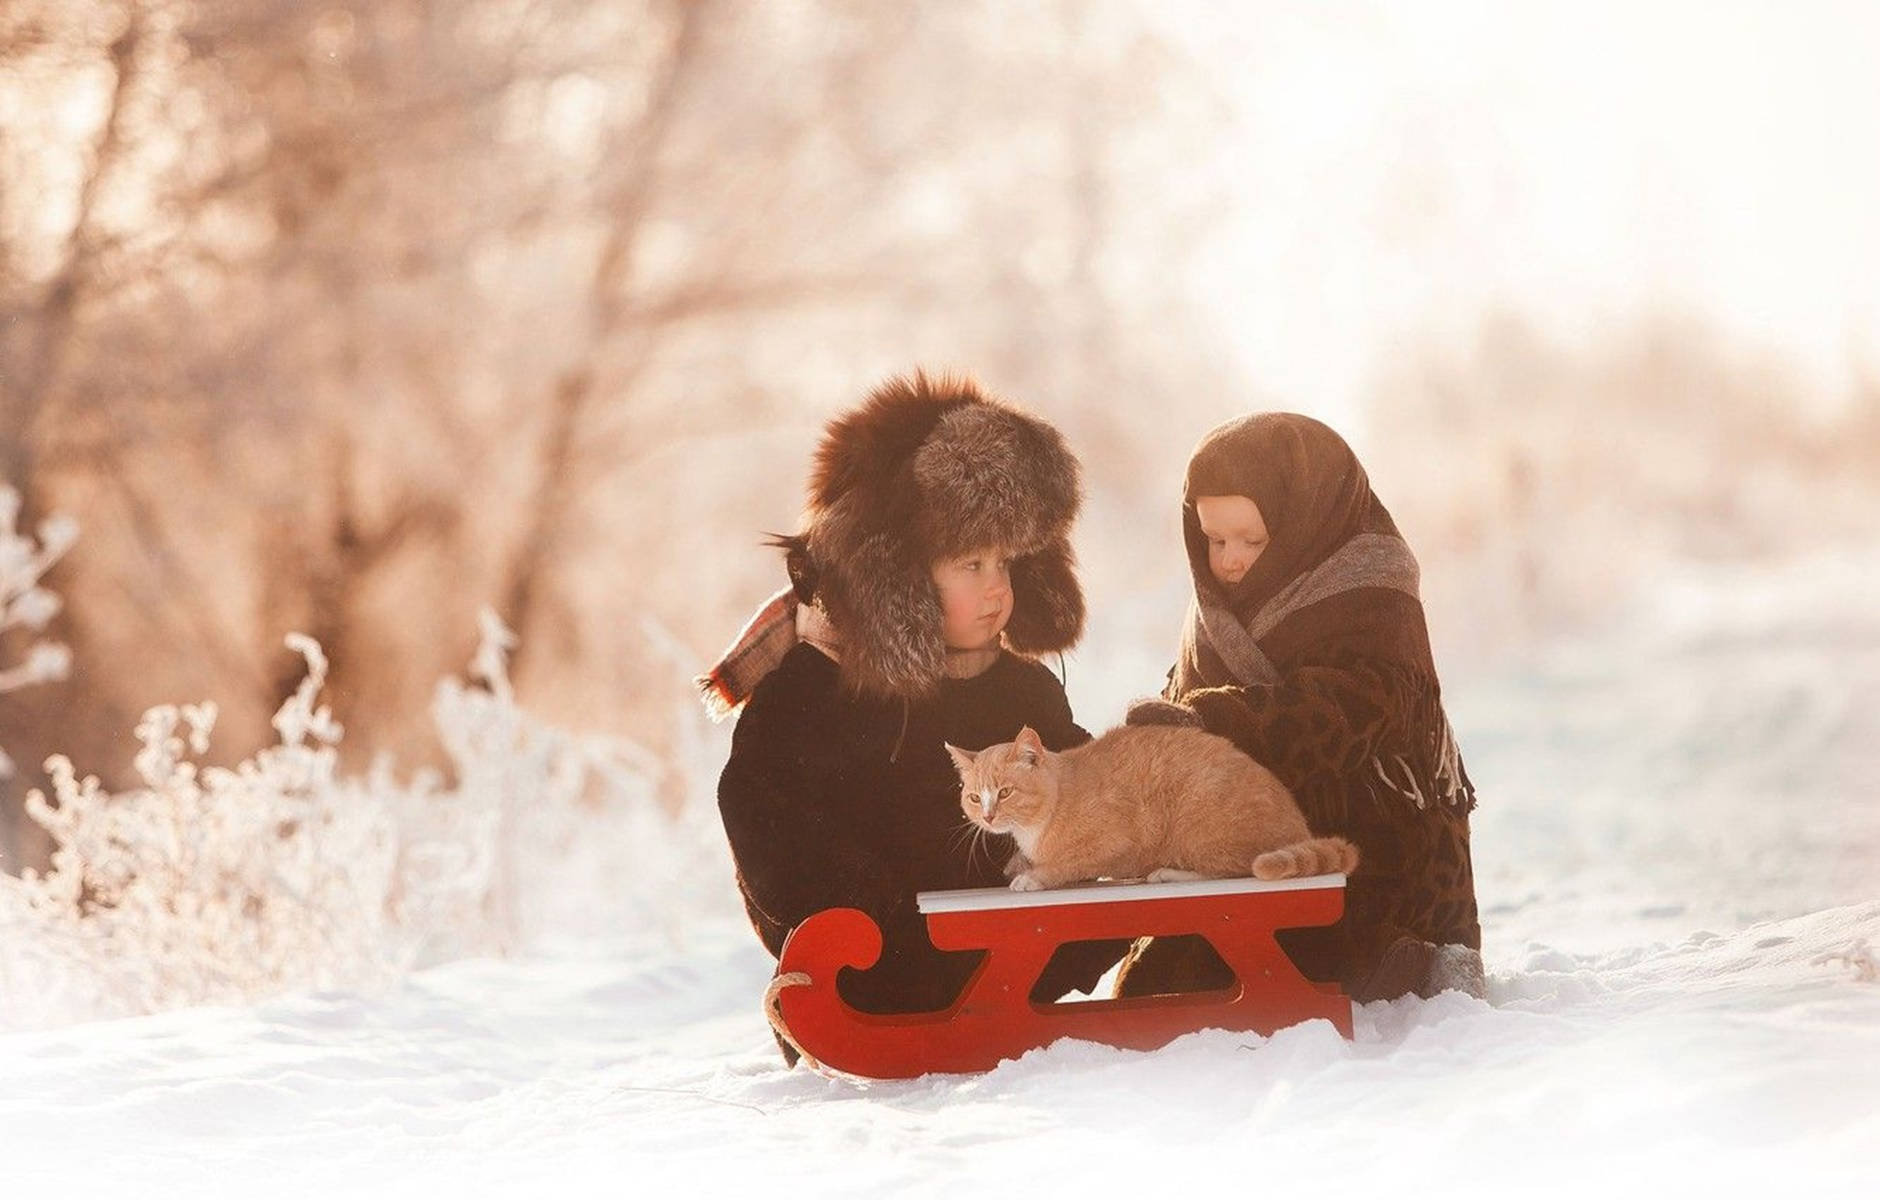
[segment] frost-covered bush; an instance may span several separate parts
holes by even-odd
[[[575,938],[606,948],[649,936],[676,941],[696,918],[737,913],[731,871],[715,808],[705,799],[704,765],[718,758],[715,749],[685,744],[669,746],[663,760],[634,741],[573,733],[539,721],[514,701],[504,664],[514,637],[488,612],[484,613],[481,646],[470,673],[481,687],[450,680],[441,683],[432,708],[436,726],[458,781],[446,807],[427,806],[422,813],[455,812],[454,820],[474,819],[487,825],[487,844],[502,849],[491,862],[474,866],[490,873],[480,913],[435,923],[441,930],[476,929],[503,949],[540,947],[549,942]],[[675,816],[660,798],[668,761],[700,777]],[[688,730],[709,738],[700,713],[692,724],[679,723],[682,744]],[[456,947],[431,946],[427,959],[452,954]]]
[[[327,665],[318,645],[297,635],[288,644],[307,659],[308,675],[273,720],[280,739],[231,770],[200,765],[216,715],[213,705],[152,709],[138,727],[140,788],[113,796],[58,756],[48,762],[54,796],[32,793],[27,809],[57,844],[48,871],[0,877],[0,1028],[57,1023],[203,1003],[241,1001],[292,988],[372,989],[425,962],[528,946],[561,932],[672,935],[689,905],[673,889],[701,877],[686,864],[717,844],[693,821],[675,823],[656,803],[658,768],[650,754],[628,743],[571,735],[537,722],[516,705],[504,668],[509,632],[487,615],[471,683],[445,681],[433,709],[456,774],[451,786],[431,772],[400,784],[385,763],[359,778],[337,772],[341,730],[319,698]]]
[[[57,515],[40,524],[37,541],[16,529],[22,500],[13,488],[0,482],[0,637],[22,628],[34,637],[24,646],[23,659],[12,663],[0,658],[0,693],[65,677],[69,669],[70,654],[64,645],[37,636],[61,608],[58,596],[38,585],[44,574],[77,538],[76,524]],[[0,745],[0,778],[10,775],[15,767]]]
[[[47,763],[55,797],[30,793],[26,812],[49,831],[56,845],[48,871],[0,878],[0,1020],[11,1024],[149,1010],[185,1003],[233,1001],[278,987],[373,983],[400,968],[400,939],[387,934],[398,918],[395,876],[400,840],[394,812],[359,783],[335,775],[338,727],[316,699],[326,668],[317,646],[299,637],[289,643],[308,657],[309,676],[274,718],[282,739],[232,770],[201,767],[188,756],[206,753],[216,713],[213,705],[152,708],[138,726],[140,789],[112,796],[57,755]]]

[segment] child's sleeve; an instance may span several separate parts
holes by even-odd
[[[1091,734],[1075,722],[1064,687],[1057,677],[1040,664],[1037,668],[1039,681],[1027,703],[1026,720],[1039,735],[1047,749],[1058,752],[1084,744],[1092,739]]]
[[[1328,774],[1346,776],[1364,771],[1379,751],[1380,742],[1388,727],[1387,699],[1398,684],[1388,664],[1361,662],[1340,666],[1318,665],[1296,668],[1276,686],[1197,688],[1181,698],[1199,714],[1206,729],[1229,739],[1245,753],[1267,767],[1298,794],[1307,780]],[[1314,830],[1332,831],[1345,827],[1345,812],[1306,812]],[[1311,789],[1315,794],[1324,795],[1324,789]]]
[[[855,848],[829,815],[817,780],[808,777],[798,748],[809,731],[799,728],[804,718],[782,699],[760,686],[739,717],[729,759],[719,781],[719,808],[746,900],[772,927],[760,930],[773,953],[780,952],[782,937],[812,913],[831,907],[859,907],[880,918],[902,897],[884,881],[878,865]]]

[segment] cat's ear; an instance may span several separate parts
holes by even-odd
[[[947,743],[945,748],[962,778],[973,768],[977,757],[973,752],[969,752]]]
[[[1017,761],[1024,765],[1035,766],[1046,752],[1039,736],[1031,727],[1027,726],[1021,729],[1014,740]]]

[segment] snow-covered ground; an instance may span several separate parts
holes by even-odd
[[[1874,1196],[1880,1178],[1880,749],[1880,555],[1693,576],[1666,589],[1617,636],[1585,640],[1486,677],[1450,670],[1450,706],[1483,797],[1475,842],[1491,979],[1486,1003],[1455,995],[1361,1007],[1350,1043],[1319,1022],[1270,1037],[1200,1032],[1151,1055],[1064,1042],[983,1075],[876,1084],[783,1069],[757,1005],[770,964],[746,929],[723,916],[620,946],[442,966],[413,976],[388,997],[306,996],[0,1037],[0,1178],[11,1195],[511,1195],[548,1189],[573,1194],[943,1195],[983,1186],[1000,1194],[1095,1195],[1121,1187],[1342,1195],[1384,1186],[1430,1195],[1721,1195]],[[729,878],[696,881],[721,899]]]

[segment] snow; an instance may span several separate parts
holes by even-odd
[[[423,973],[383,1003],[325,994],[241,1009],[200,1009],[9,1039],[0,1120],[15,1181],[78,1184],[82,1195],[132,1187],[141,1195],[333,1193],[495,1195],[544,1186],[596,1194],[680,1185],[718,1195],[734,1186],[815,1186],[820,1193],[918,1195],[1035,1180],[1064,1195],[1123,1179],[1328,1188],[1335,1194],[1393,1180],[1442,1182],[1441,1192],[1561,1194],[1599,1183],[1723,1191],[1808,1180],[1813,1195],[1852,1195],[1875,1182],[1880,1100],[1880,987],[1815,957],[1821,948],[1880,938],[1880,904],[1868,903],[1682,942],[1585,957],[1531,947],[1499,961],[1488,1004],[1455,994],[1360,1007],[1352,1043],[1318,1021],[1270,1037],[1199,1032],[1149,1055],[1065,1041],[981,1076],[866,1083],[783,1069],[752,1000],[768,962],[747,936],[713,936],[681,956],[456,964]]]
[[[313,1195],[717,1194],[940,1195],[978,1187],[1069,1195],[1150,1186],[1342,1195],[1394,1186],[1432,1195],[1744,1195],[1871,1196],[1880,1180],[1880,849],[1872,768],[1880,738],[1880,614],[1863,601],[1880,582],[1880,553],[1738,571],[1691,571],[1624,626],[1480,676],[1449,671],[1449,707],[1483,797],[1475,832],[1490,984],[1486,1002],[1455,994],[1360,1006],[1351,1042],[1318,1021],[1269,1037],[1203,1031],[1149,1054],[1065,1041],[979,1076],[876,1083],[783,1069],[757,1004],[771,964],[747,929],[723,914],[730,878],[721,858],[685,874],[651,865],[675,912],[718,913],[609,944],[578,940],[516,959],[460,961],[416,973],[386,995],[316,994],[0,1036],[0,1174],[12,1194]]]

